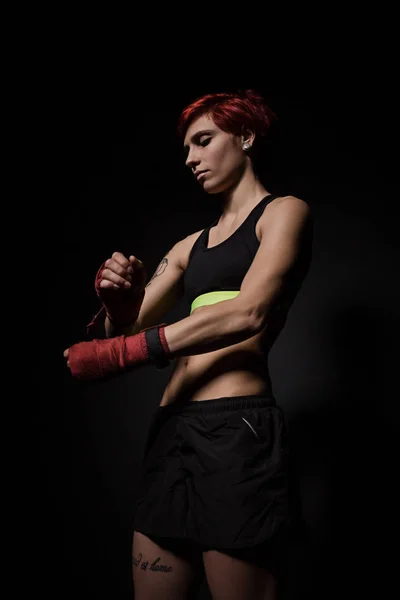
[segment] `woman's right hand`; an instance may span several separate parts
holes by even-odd
[[[107,259],[100,268],[97,274],[95,282],[96,292],[104,307],[109,320],[116,325],[128,325],[134,323],[136,320],[144,298],[146,281],[146,272],[143,263],[139,259],[132,255],[127,258],[120,252],[114,252],[111,258]]]
[[[105,261],[104,266],[97,283],[99,294],[101,296],[100,290],[106,289],[111,290],[132,289],[132,291],[140,291],[144,288],[146,280],[146,275],[143,263],[139,259],[132,255],[127,258],[120,252],[114,252],[111,257]]]

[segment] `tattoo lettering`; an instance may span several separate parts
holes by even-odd
[[[168,260],[165,256],[159,264],[155,272],[150,280],[147,284],[146,286],[147,288],[155,278],[163,273],[168,265]]]
[[[142,570],[150,570],[155,571],[170,572],[173,570],[172,567],[165,565],[157,565],[158,561],[160,561],[160,556],[152,562],[149,567],[149,561],[144,561],[140,564],[142,559],[142,555],[140,552],[138,560],[133,555],[132,559],[132,563],[134,567],[139,567],[139,563]]]

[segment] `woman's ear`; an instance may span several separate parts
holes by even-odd
[[[247,130],[242,134],[241,139],[241,144],[243,149],[245,150],[249,150],[253,146],[255,139],[255,133],[249,130]]]

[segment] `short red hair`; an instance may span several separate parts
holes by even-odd
[[[250,130],[256,134],[255,146],[258,138],[266,138],[273,122],[277,120],[275,113],[268,107],[263,97],[257,92],[253,90],[242,91],[208,94],[196,99],[182,111],[178,121],[178,135],[183,138],[191,122],[203,114],[208,114],[222,131],[236,135],[241,135]]]

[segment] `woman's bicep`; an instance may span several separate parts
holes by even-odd
[[[184,271],[182,267],[182,253],[184,249],[181,241],[175,244],[167,254],[163,257],[145,288],[145,294],[136,324],[141,330],[159,324],[166,313],[173,309],[183,295],[183,279]]]

